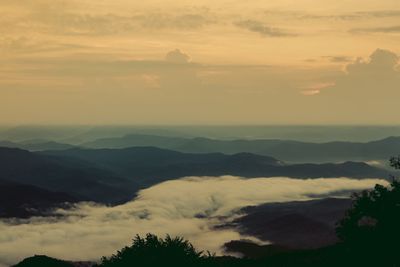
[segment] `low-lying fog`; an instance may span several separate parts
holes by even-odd
[[[8,266],[26,257],[36,254],[44,254],[49,256],[71,260],[98,260],[102,256],[111,254],[122,247],[129,244],[134,235],[150,232],[162,236],[166,234],[183,236],[188,239],[199,249],[222,253],[221,247],[225,242],[235,239],[245,238],[233,230],[217,230],[212,227],[227,220],[231,220],[235,215],[235,211],[245,206],[271,202],[284,202],[296,200],[307,200],[316,195],[335,195],[345,191],[356,191],[373,187],[377,183],[386,185],[387,181],[375,179],[356,180],[344,178],[330,179],[316,179],[302,180],[279,177],[267,178],[243,179],[239,177],[225,176],[223,177],[192,177],[162,183],[141,191],[137,199],[123,205],[115,207],[108,207],[86,203],[82,203],[73,210],[59,210],[58,213],[66,215],[63,219],[41,218],[33,218],[23,223],[19,222],[13,223],[0,222],[0,266]]]

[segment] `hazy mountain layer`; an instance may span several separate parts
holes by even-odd
[[[104,168],[121,176],[134,181],[140,185],[145,187],[170,179],[175,179],[187,176],[211,176],[232,175],[246,177],[265,177],[282,176],[296,178],[343,177],[361,178],[372,177],[384,178],[388,177],[388,172],[368,165],[364,163],[348,162],[337,164],[298,164],[288,165],[277,159],[267,156],[262,156],[249,153],[241,153],[230,155],[218,153],[205,153],[201,154],[185,153],[151,147],[133,147],[124,149],[73,149],[62,151],[54,151],[42,152],[42,154],[54,156],[69,157],[89,162],[98,167]]]
[[[250,178],[255,177],[277,177],[308,178],[331,177],[374,178],[389,178],[389,172],[376,168],[364,163],[348,162],[337,164],[287,164],[275,158],[248,153],[241,153],[230,155],[219,153],[184,153],[152,147],[133,147],[124,149],[73,149],[54,151],[34,152],[13,148],[0,148],[0,180],[9,181],[15,185],[2,185],[0,190],[11,192],[9,204],[1,204],[1,208],[20,210],[13,215],[23,217],[36,212],[22,212],[30,208],[43,210],[60,203],[85,200],[111,204],[122,203],[132,199],[138,191],[167,180],[176,179],[187,176],[213,176],[232,175]],[[60,199],[54,198],[53,192],[62,192]],[[13,214],[9,212],[4,212],[5,216]],[[6,199],[2,199],[1,203],[7,203]]]
[[[383,160],[387,161],[392,155],[397,155],[400,150],[400,137],[391,137],[380,140],[365,143],[349,142],[312,143],[283,140],[274,140],[270,139],[264,140],[220,140],[205,138],[185,138],[145,135],[127,135],[126,137],[99,139],[95,141],[82,144],[83,147],[98,148],[123,148],[135,146],[154,146],[183,152],[200,153],[207,153],[218,152],[228,154],[232,154],[244,152],[270,156],[286,161],[297,162],[324,162],[357,160],[361,161],[370,160]]]

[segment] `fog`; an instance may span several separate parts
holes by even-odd
[[[271,202],[284,202],[296,200],[307,200],[319,195],[324,196],[343,195],[343,191],[355,191],[371,188],[377,183],[387,185],[387,181],[375,179],[356,180],[344,178],[326,179],[322,178],[302,180],[281,177],[245,179],[238,177],[225,176],[221,177],[191,177],[162,183],[139,192],[138,197],[134,200],[126,204],[114,207],[107,207],[90,203],[81,203],[71,210],[57,210],[56,213],[66,215],[61,219],[36,217],[26,221],[0,221],[0,267],[8,266],[26,257],[36,254],[43,254],[54,257],[70,260],[99,260],[101,256],[107,256],[126,245],[130,244],[132,238],[137,234],[154,233],[162,236],[166,234],[183,236],[191,241],[196,248],[222,254],[222,245],[229,240],[252,237],[242,236],[233,229],[214,229],[215,226],[239,216],[237,210],[245,206]]]

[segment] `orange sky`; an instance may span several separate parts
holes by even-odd
[[[400,35],[400,5],[398,0],[332,1],[290,0],[260,1],[164,1],[92,0],[70,1],[53,0],[19,1],[3,0],[0,4],[0,55],[0,124],[7,124],[203,124],[399,124],[395,101],[400,97],[400,76],[398,62]]]

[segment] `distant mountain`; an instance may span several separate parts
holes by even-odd
[[[235,220],[232,225],[234,226],[243,234],[254,236],[262,240],[272,242],[274,245],[292,249],[297,249],[318,248],[333,244],[338,241],[335,231],[335,223],[343,217],[347,209],[351,208],[351,199],[328,198],[308,201],[298,201],[282,203],[268,203],[257,206],[245,208],[241,210],[245,215]],[[236,243],[228,244],[231,250],[236,249],[236,252],[247,247],[248,243],[243,247]]]
[[[8,217],[27,218],[33,216],[44,216],[53,208],[64,206],[79,201],[79,199],[62,192],[54,192],[33,186],[17,184],[6,181],[0,181],[0,217],[10,218]]]
[[[7,127],[6,129],[0,130],[0,140],[9,140],[14,142],[20,142],[25,140],[36,139],[40,139],[60,141],[65,139],[71,136],[74,136],[83,132],[88,128],[91,128],[88,126],[44,126],[24,125],[26,126]]]
[[[75,146],[68,144],[61,143],[52,141],[40,140],[31,140],[29,141],[25,141],[20,143],[18,142],[4,141],[0,141],[0,147],[18,148],[31,151],[35,151],[54,150],[64,150],[73,148],[77,146]]]
[[[163,149],[151,147],[134,147],[122,149],[73,149],[62,151],[46,151],[41,153],[53,156],[69,157],[88,162],[96,166],[104,168],[121,176],[133,180],[141,186],[146,187],[166,180],[180,178],[186,176],[213,176],[230,175],[246,177],[261,177],[284,176],[295,178],[343,177],[365,178],[366,177],[388,177],[388,172],[368,165],[364,163],[351,162],[347,162],[339,164],[302,164],[286,165],[281,161],[271,157],[257,155],[249,153],[240,153],[232,155],[228,155],[220,153],[197,154],[189,153],[184,153]]]
[[[182,146],[186,143],[192,139],[177,137],[172,137],[152,135],[134,134],[130,134],[120,137],[103,138],[93,141],[80,144],[82,147],[93,148],[108,148],[112,149],[133,147],[138,146],[142,147],[149,146],[167,149],[175,149]]]
[[[89,163],[73,159],[43,155],[34,153],[19,149],[11,148],[0,148],[0,179],[15,183],[35,186],[50,191],[64,192],[76,198],[106,203],[114,203],[126,201],[130,199],[137,188],[134,183],[118,176],[108,171],[95,167]]]
[[[400,153],[400,137],[391,137],[384,139],[365,143],[349,142],[312,143],[283,140],[220,140],[205,138],[185,138],[145,135],[127,135],[126,137],[99,139],[95,141],[81,144],[83,147],[94,148],[123,148],[135,146],[152,146],[184,152],[193,153],[211,153],[218,152],[228,154],[232,154],[244,152],[270,156],[292,162],[327,162],[377,160],[387,160],[392,156]]]
[[[19,144],[14,142],[8,141],[0,141],[0,147],[3,147],[16,148],[20,145]]]

